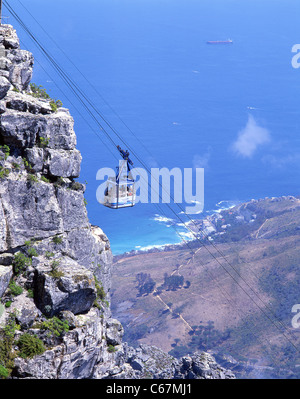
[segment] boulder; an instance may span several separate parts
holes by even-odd
[[[42,172],[42,171],[44,167],[44,149],[35,147],[33,148],[26,148],[24,154],[27,160],[31,166],[32,172],[33,170],[36,174],[38,172]]]
[[[12,277],[13,273],[12,267],[4,266],[0,265],[0,298],[2,297],[8,287],[10,281]]]
[[[88,221],[86,208],[84,204],[84,197],[82,193],[62,188],[58,188],[56,193],[57,199],[58,204],[60,208],[64,231],[69,231],[73,229],[80,228],[88,227],[90,226]]]
[[[49,317],[56,315],[63,311],[69,311],[76,315],[86,312],[91,308],[96,298],[95,281],[92,272],[81,266],[70,258],[64,257],[60,260],[60,264],[55,267],[55,274],[50,267],[37,267],[34,282],[34,295],[36,306],[45,314]]]
[[[6,95],[11,86],[11,85],[7,78],[2,76],[0,76],[0,100],[2,100]]]
[[[39,315],[40,313],[36,307],[34,302],[33,299],[32,299],[27,296],[27,291],[24,291],[22,294],[16,297],[15,298],[13,302],[13,308],[15,308],[19,311],[16,314],[16,319],[18,323],[23,329],[27,329],[31,327]]]
[[[124,333],[124,330],[121,323],[118,320],[110,318],[112,319],[108,319],[107,324],[106,339],[108,344],[113,346],[120,345],[122,342],[122,337]]]
[[[13,91],[9,91],[5,99],[6,104],[6,108],[21,112],[28,112],[34,114],[50,114],[53,112],[50,105],[49,101],[42,99],[36,98],[28,93],[24,94]],[[0,70],[1,68],[1,57],[0,59]]]
[[[40,131],[39,122],[39,116],[28,113],[23,113],[12,110],[8,110],[1,116],[0,125],[0,132],[3,138],[5,144],[15,146],[19,148],[32,148],[36,143],[37,135]]]
[[[0,199],[0,251],[2,252],[8,249],[7,240],[7,227],[6,220],[3,207],[2,204],[1,197]]]
[[[49,237],[63,232],[63,227],[62,212],[57,201],[55,194],[55,188],[50,184],[32,183],[22,180],[7,180],[0,185],[0,199],[5,213],[6,225],[10,233],[8,238],[10,247],[16,247],[22,245],[31,238],[36,237]]]
[[[68,111],[64,108],[59,108],[56,112],[49,115],[40,116],[39,121],[39,133],[40,137],[46,138],[49,142],[47,147],[53,149],[59,149],[70,150],[75,149],[77,142],[76,136],[74,130],[74,121]]]
[[[75,178],[80,176],[80,167],[82,158],[80,152],[77,150],[59,150],[49,149],[45,151],[47,158],[47,163],[49,174],[55,177],[71,177]]]
[[[63,109],[59,108],[57,112],[47,115],[43,115],[9,109],[4,113],[2,114],[0,124],[0,132],[3,137],[4,143],[21,148],[31,148],[34,146],[39,144],[39,138],[42,137],[49,142],[48,143],[47,147],[54,149],[73,150],[76,146],[76,136],[73,129],[74,122],[70,114]],[[9,99],[8,105],[13,102]]]
[[[14,255],[10,253],[1,253],[0,256],[0,265],[7,266],[13,265],[12,264],[14,259]]]
[[[28,89],[30,82],[32,78],[33,68],[34,59],[31,53],[25,50],[14,49],[8,52],[7,57],[12,63],[12,65],[9,71],[9,80],[14,87],[21,91]]]

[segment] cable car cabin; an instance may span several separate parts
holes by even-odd
[[[116,177],[111,177],[107,180],[107,184],[104,195],[103,205],[115,209],[123,208],[127,207],[131,207],[135,205],[136,194],[135,189],[134,180],[130,171],[130,166],[134,164],[129,158],[129,152],[122,150],[118,145],[117,147],[123,159],[119,164],[117,168],[117,173]]]
[[[135,200],[136,194],[135,196],[134,180],[129,178],[128,177],[126,181],[124,180],[118,182],[116,178],[109,178],[107,182],[107,187],[105,193],[103,205],[111,208],[116,209],[127,207],[131,207],[135,205]]]

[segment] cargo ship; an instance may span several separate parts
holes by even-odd
[[[207,41],[207,44],[229,44],[233,43],[233,40],[229,39],[228,40],[224,40],[212,41]]]

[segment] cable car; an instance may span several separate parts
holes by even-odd
[[[130,159],[128,150],[124,151],[118,145],[117,147],[123,159],[117,168],[117,173],[115,177],[108,178],[106,187],[104,195],[103,205],[104,205],[110,208],[116,209],[134,206],[136,197],[135,186],[135,182],[130,171],[130,166],[134,165]]]

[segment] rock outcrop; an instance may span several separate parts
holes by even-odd
[[[29,52],[20,49],[16,31],[9,25],[1,25],[0,30],[0,246],[0,350],[0,377],[37,379],[132,378],[234,378],[232,373],[219,367],[208,354],[196,354],[180,361],[154,347],[144,346],[135,349],[122,342],[123,326],[110,315],[110,294],[112,255],[108,239],[100,228],[89,223],[84,198],[85,186],[73,180],[80,175],[81,154],[76,148],[76,137],[73,127],[73,120],[68,110],[62,107],[46,96],[44,91],[31,85],[33,57]]]

